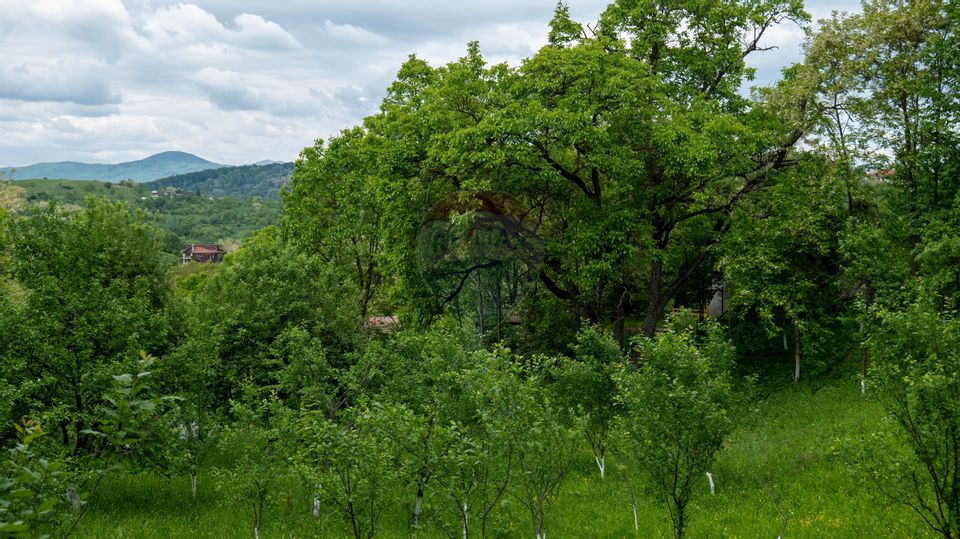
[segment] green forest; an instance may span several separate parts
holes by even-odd
[[[142,210],[150,216],[150,222],[167,233],[162,240],[164,251],[178,256],[184,243],[219,243],[233,245],[262,228],[276,224],[280,213],[279,190],[271,195],[262,197],[252,193],[265,191],[276,178],[271,175],[237,173],[236,169],[258,169],[263,167],[230,167],[227,173],[199,175],[200,181],[195,181],[192,174],[176,176],[147,183],[137,183],[130,181],[115,183],[92,180],[61,180],[39,179],[8,182],[7,188],[12,194],[16,191],[20,210],[27,213],[35,209],[39,210],[72,212],[86,205],[88,199],[95,198],[124,203],[131,208]],[[151,192],[165,188],[176,190],[169,196],[152,196]],[[233,182],[223,186],[224,178]],[[60,210],[49,210],[51,204]]]
[[[302,151],[278,199],[144,198],[134,188],[84,181],[59,186],[0,181],[0,387],[0,537],[535,537],[939,537],[960,538],[960,23],[960,4],[942,0],[865,0],[861,12],[811,22],[801,0],[614,1],[590,24],[575,21],[561,2],[553,13],[546,45],[517,66],[486,62],[479,42],[466,43],[460,59],[440,66],[409,55],[374,115]],[[804,57],[771,86],[754,87],[750,59],[769,52],[769,35],[788,22],[807,28]],[[179,264],[171,245],[246,237],[221,263]]]

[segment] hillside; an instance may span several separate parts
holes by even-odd
[[[141,160],[112,164],[99,164],[68,161],[64,162],[42,163],[21,167],[0,168],[0,175],[16,180],[48,178],[55,179],[92,180],[92,179],[115,182],[130,179],[137,181],[148,181],[169,176],[210,169],[220,168],[225,166],[204,159],[190,153],[175,151],[169,151],[156,154]]]
[[[294,163],[280,163],[261,164],[219,168],[188,173],[155,180],[144,184],[147,189],[152,190],[164,187],[174,187],[182,190],[214,196],[233,196],[243,198],[255,196],[278,199],[280,188],[288,182],[293,171]]]
[[[214,243],[229,239],[241,240],[256,230],[275,223],[279,212],[280,204],[278,200],[254,196],[243,198],[231,196],[222,197],[196,196],[193,191],[179,190],[175,196],[152,198],[146,184],[117,184],[88,180],[21,180],[15,184],[25,190],[24,196],[28,209],[42,207],[53,202],[63,205],[83,206],[88,197],[101,197],[115,202],[122,201],[134,207],[147,210],[154,215],[159,226],[175,234],[180,240],[170,242],[167,248],[178,251],[178,243]]]

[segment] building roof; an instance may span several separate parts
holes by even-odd
[[[186,244],[183,249],[183,253],[202,254],[211,254],[222,253],[223,249],[219,245],[211,244]]]

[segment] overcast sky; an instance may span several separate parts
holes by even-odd
[[[166,150],[182,150],[224,164],[243,164],[265,159],[294,160],[302,148],[356,123],[375,110],[385,90],[406,57],[412,52],[436,65],[462,57],[467,41],[478,40],[488,61],[516,64],[543,45],[556,0],[197,0],[179,3],[159,0],[0,0],[0,166],[21,166],[37,162],[70,160],[110,163],[133,160]],[[770,33],[768,43],[779,47],[752,62],[759,70],[758,83],[770,83],[784,66],[800,59],[801,29],[789,24]],[[580,22],[594,22],[608,0],[568,0],[573,17]],[[808,9],[815,18],[826,17],[831,9],[858,10],[858,1],[808,1]]]

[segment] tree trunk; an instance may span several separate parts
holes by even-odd
[[[423,488],[418,486],[416,497],[415,504],[413,519],[413,525],[419,527],[421,510],[423,498]]]
[[[796,323],[794,327],[795,331],[795,366],[794,373],[792,378],[793,382],[798,382],[800,378],[801,358],[801,341],[800,328]]]
[[[613,336],[619,347],[623,349],[625,342],[625,325],[626,311],[625,302],[627,298],[627,286],[620,284],[615,287],[614,299]]]
[[[655,335],[658,321],[663,309],[661,294],[662,278],[662,261],[658,259],[653,262],[651,267],[649,296],[647,309],[642,330],[642,334],[646,337],[651,338]]]
[[[595,459],[598,466],[600,472],[601,480],[605,479],[604,478],[605,472],[605,459],[604,450],[601,449],[599,456],[595,456]]]

